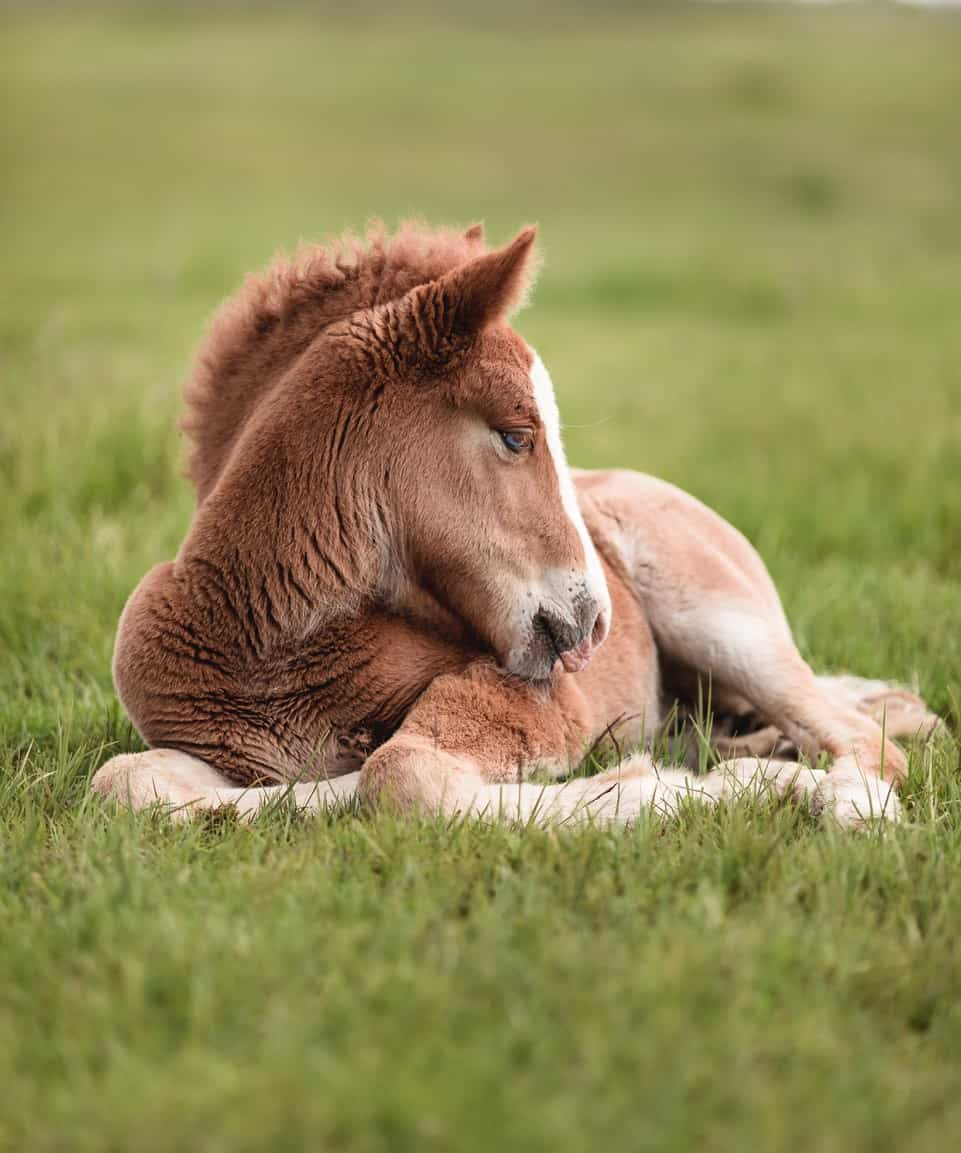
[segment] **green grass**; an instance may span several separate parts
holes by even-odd
[[[150,815],[111,817],[86,794],[88,775],[114,751],[138,746],[110,689],[111,638],[122,603],[145,569],[175,552],[191,513],[174,421],[190,351],[216,301],[276,250],[378,215],[486,223],[496,239],[535,218],[547,257],[535,304],[519,325],[553,369],[575,464],[636,466],[679,482],[735,521],[761,549],[781,589],[803,650],[817,666],[914,680],[957,729],[961,704],[961,21],[912,12],[669,8],[599,19],[518,16],[518,26],[420,28],[385,13],[354,32],[305,15],[7,16],[0,29],[5,114],[0,118],[0,400],[0,1145],[11,1150],[634,1150],[945,1150],[961,1128],[961,772],[954,742],[913,753],[908,823],[881,836],[845,837],[789,810],[745,803],[623,833],[529,831],[344,817],[307,824],[278,811],[251,829],[224,822],[177,829]]]

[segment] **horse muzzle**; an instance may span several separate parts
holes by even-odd
[[[581,638],[573,647],[559,650],[553,669],[556,672],[560,666],[567,673],[577,673],[589,665],[596,651],[607,637],[610,627],[611,612],[608,607],[597,612],[589,633]]]
[[[580,597],[570,612],[563,612],[555,602],[541,605],[531,619],[527,642],[522,648],[514,650],[507,662],[508,671],[531,681],[548,681],[557,672],[577,673],[585,669],[609,633],[611,616],[609,604],[601,604],[592,597]]]

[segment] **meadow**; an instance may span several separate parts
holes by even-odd
[[[373,6],[361,27],[306,11],[6,11],[0,19],[0,834],[0,1148],[15,1150],[552,1150],[943,1151],[961,1131],[961,219],[961,19],[911,11],[655,6],[539,18],[500,6],[481,24],[399,17]],[[176,419],[191,352],[218,300],[280,248],[409,214],[454,224],[483,219],[494,241],[536,219],[546,259],[533,303],[517,324],[552,369],[573,464],[634,466],[681,484],[733,520],[761,550],[779,586],[801,648],[816,667],[916,683],[953,734],[913,752],[904,825],[848,837],[787,807],[747,800],[624,831],[548,831],[350,815],[307,821],[280,810],[245,828],[228,819],[175,828],[155,814],[113,814],[87,794],[89,775],[114,752],[140,747],[110,686],[112,635],[125,598],[150,565],[174,555],[192,512]]]

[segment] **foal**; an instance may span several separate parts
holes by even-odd
[[[532,275],[534,228],[525,229],[506,247],[488,252],[479,226],[462,233],[405,227],[393,237],[312,249],[250,281],[217,314],[186,391],[197,509],[179,555],[148,572],[122,612],[113,672],[123,704],[151,751],[115,757],[97,772],[92,787],[138,807],[160,801],[179,815],[228,804],[249,815],[287,789],[306,808],[349,797],[411,809],[541,820],[627,821],[650,805],[670,812],[685,794],[712,801],[752,781],[808,798],[847,825],[900,811],[893,787],[906,775],[905,755],[889,738],[928,730],[937,723],[916,696],[881,683],[817,677],[799,655],[768,572],[746,539],[703,505],[666,483],[632,472],[573,472],[565,464],[552,385],[542,360],[506,323],[524,297]],[[659,769],[643,751],[600,776],[547,786],[528,780],[533,771],[560,778],[617,722],[622,742],[637,744],[657,733],[677,692],[709,677],[716,705],[753,711],[770,725],[746,748],[768,754],[783,736],[806,757],[833,757],[831,774],[783,761],[736,757],[706,775]]]

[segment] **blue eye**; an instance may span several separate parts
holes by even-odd
[[[508,429],[506,430],[499,430],[499,434],[506,448],[511,452],[518,455],[529,452],[533,449],[533,433],[527,429]]]

